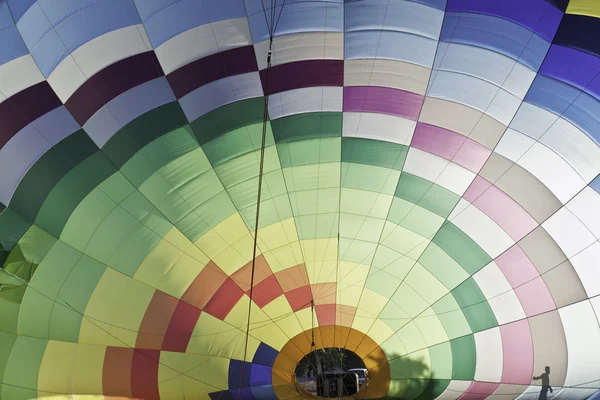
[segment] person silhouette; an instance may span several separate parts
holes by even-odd
[[[545,373],[537,377],[533,377],[534,380],[542,380],[542,388],[540,392],[539,399],[540,400],[545,400],[547,399],[547,395],[548,389],[552,394],[553,390],[550,384],[550,377],[549,379],[550,371],[550,367],[546,365],[545,369]]]

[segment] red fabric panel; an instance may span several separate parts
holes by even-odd
[[[201,312],[199,309],[180,300],[167,329],[162,349],[167,351],[180,352],[185,352],[196,324],[200,316]]]
[[[204,309],[204,308],[219,288],[227,278],[227,276],[214,262],[210,261],[202,270],[188,288],[182,298],[183,301],[194,306],[199,309]]]
[[[325,305],[319,305],[315,306],[315,310],[317,317],[319,325],[320,326],[335,325],[336,315],[336,304],[327,304]]]
[[[302,287],[298,288],[286,293],[285,295],[293,311],[296,312],[303,309],[311,306],[312,294],[310,288],[311,287],[307,285]]]
[[[158,383],[158,379],[160,352],[159,350],[136,350],[133,356],[131,379],[132,397],[147,400],[160,400],[160,396]]]
[[[248,262],[248,263],[231,275],[231,279],[245,292],[249,294],[252,272],[252,261]],[[257,285],[273,274],[266,260],[263,255],[259,255],[255,261],[254,285],[255,289]]]
[[[131,379],[132,363],[134,350],[130,348],[118,347],[107,347],[104,360],[102,377],[103,389],[104,395],[111,396],[120,396],[129,398],[132,397]]]
[[[231,310],[234,307],[244,294],[241,288],[229,277],[221,286],[205,307],[204,311],[213,316],[222,320],[224,320]]]
[[[252,299],[261,309],[277,298],[283,294],[283,292],[275,276],[276,275],[272,275],[257,285],[255,287],[252,294]]]
[[[163,292],[156,290],[143,318],[136,342],[136,348],[145,349],[161,350],[165,334],[179,300]]]

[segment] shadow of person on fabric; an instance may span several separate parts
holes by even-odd
[[[389,362],[392,376],[389,393],[383,398],[391,400],[432,400],[438,397],[443,392],[449,381],[436,379],[433,373],[423,359],[409,357],[392,354]]]
[[[547,400],[547,395],[549,389],[550,393],[554,392],[553,391],[552,387],[550,385],[550,367],[546,365],[545,369],[545,373],[544,373],[537,377],[533,377],[533,380],[541,380],[542,382],[542,388],[540,392],[539,399],[540,400]]]

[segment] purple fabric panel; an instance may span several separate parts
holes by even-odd
[[[14,95],[0,104],[0,149],[19,131],[31,122],[62,105],[62,103],[50,86],[47,81],[43,81],[24,90]]]
[[[208,56],[190,63],[172,72],[167,78],[177,98],[181,98],[194,90],[211,82],[230,76],[256,71],[258,71],[258,67],[253,46],[244,46]]]
[[[270,94],[301,88],[320,86],[343,86],[344,70],[344,60],[304,60],[306,61],[293,62],[280,65],[271,68]],[[263,92],[266,92],[266,68],[260,72],[261,81],[263,88]]]
[[[423,123],[418,123],[411,143],[411,147],[414,147],[442,157],[446,159],[451,160],[456,154],[466,139],[466,137],[455,132],[442,128],[436,126]]]
[[[551,42],[555,33],[557,30],[563,13],[544,0],[505,0],[495,1],[473,0],[448,0],[446,12],[470,12],[488,14],[511,20],[526,27],[531,30],[537,33],[546,40]]]
[[[103,106],[121,94],[134,87],[164,75],[154,51],[138,54],[115,63],[98,72],[76,90],[65,104],[78,123],[82,126]]]
[[[404,117],[413,120],[417,120],[423,101],[423,96],[411,92],[390,88],[370,86],[371,87],[360,86],[344,87],[344,93],[343,110],[346,112],[370,112],[395,115]]]
[[[594,79],[600,70],[600,59],[594,55],[570,48],[558,45],[552,45],[540,70],[540,73],[559,80],[563,81],[583,90],[587,87],[587,91],[594,95],[595,97],[600,98],[600,81]],[[591,85],[592,80],[595,80]]]

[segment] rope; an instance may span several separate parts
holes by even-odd
[[[242,363],[238,400],[241,400],[246,360],[249,340],[249,332],[251,320],[251,313],[255,272],[255,265],[256,259],[260,209],[262,186],[266,140],[268,117],[268,109],[270,86],[270,75],[273,38],[271,34],[267,58],[266,77],[266,87],[264,99],[264,107],[262,133],[262,138],[259,169],[257,201],[253,247],[253,254],[251,268],[251,274],[247,325],[244,352]]]

